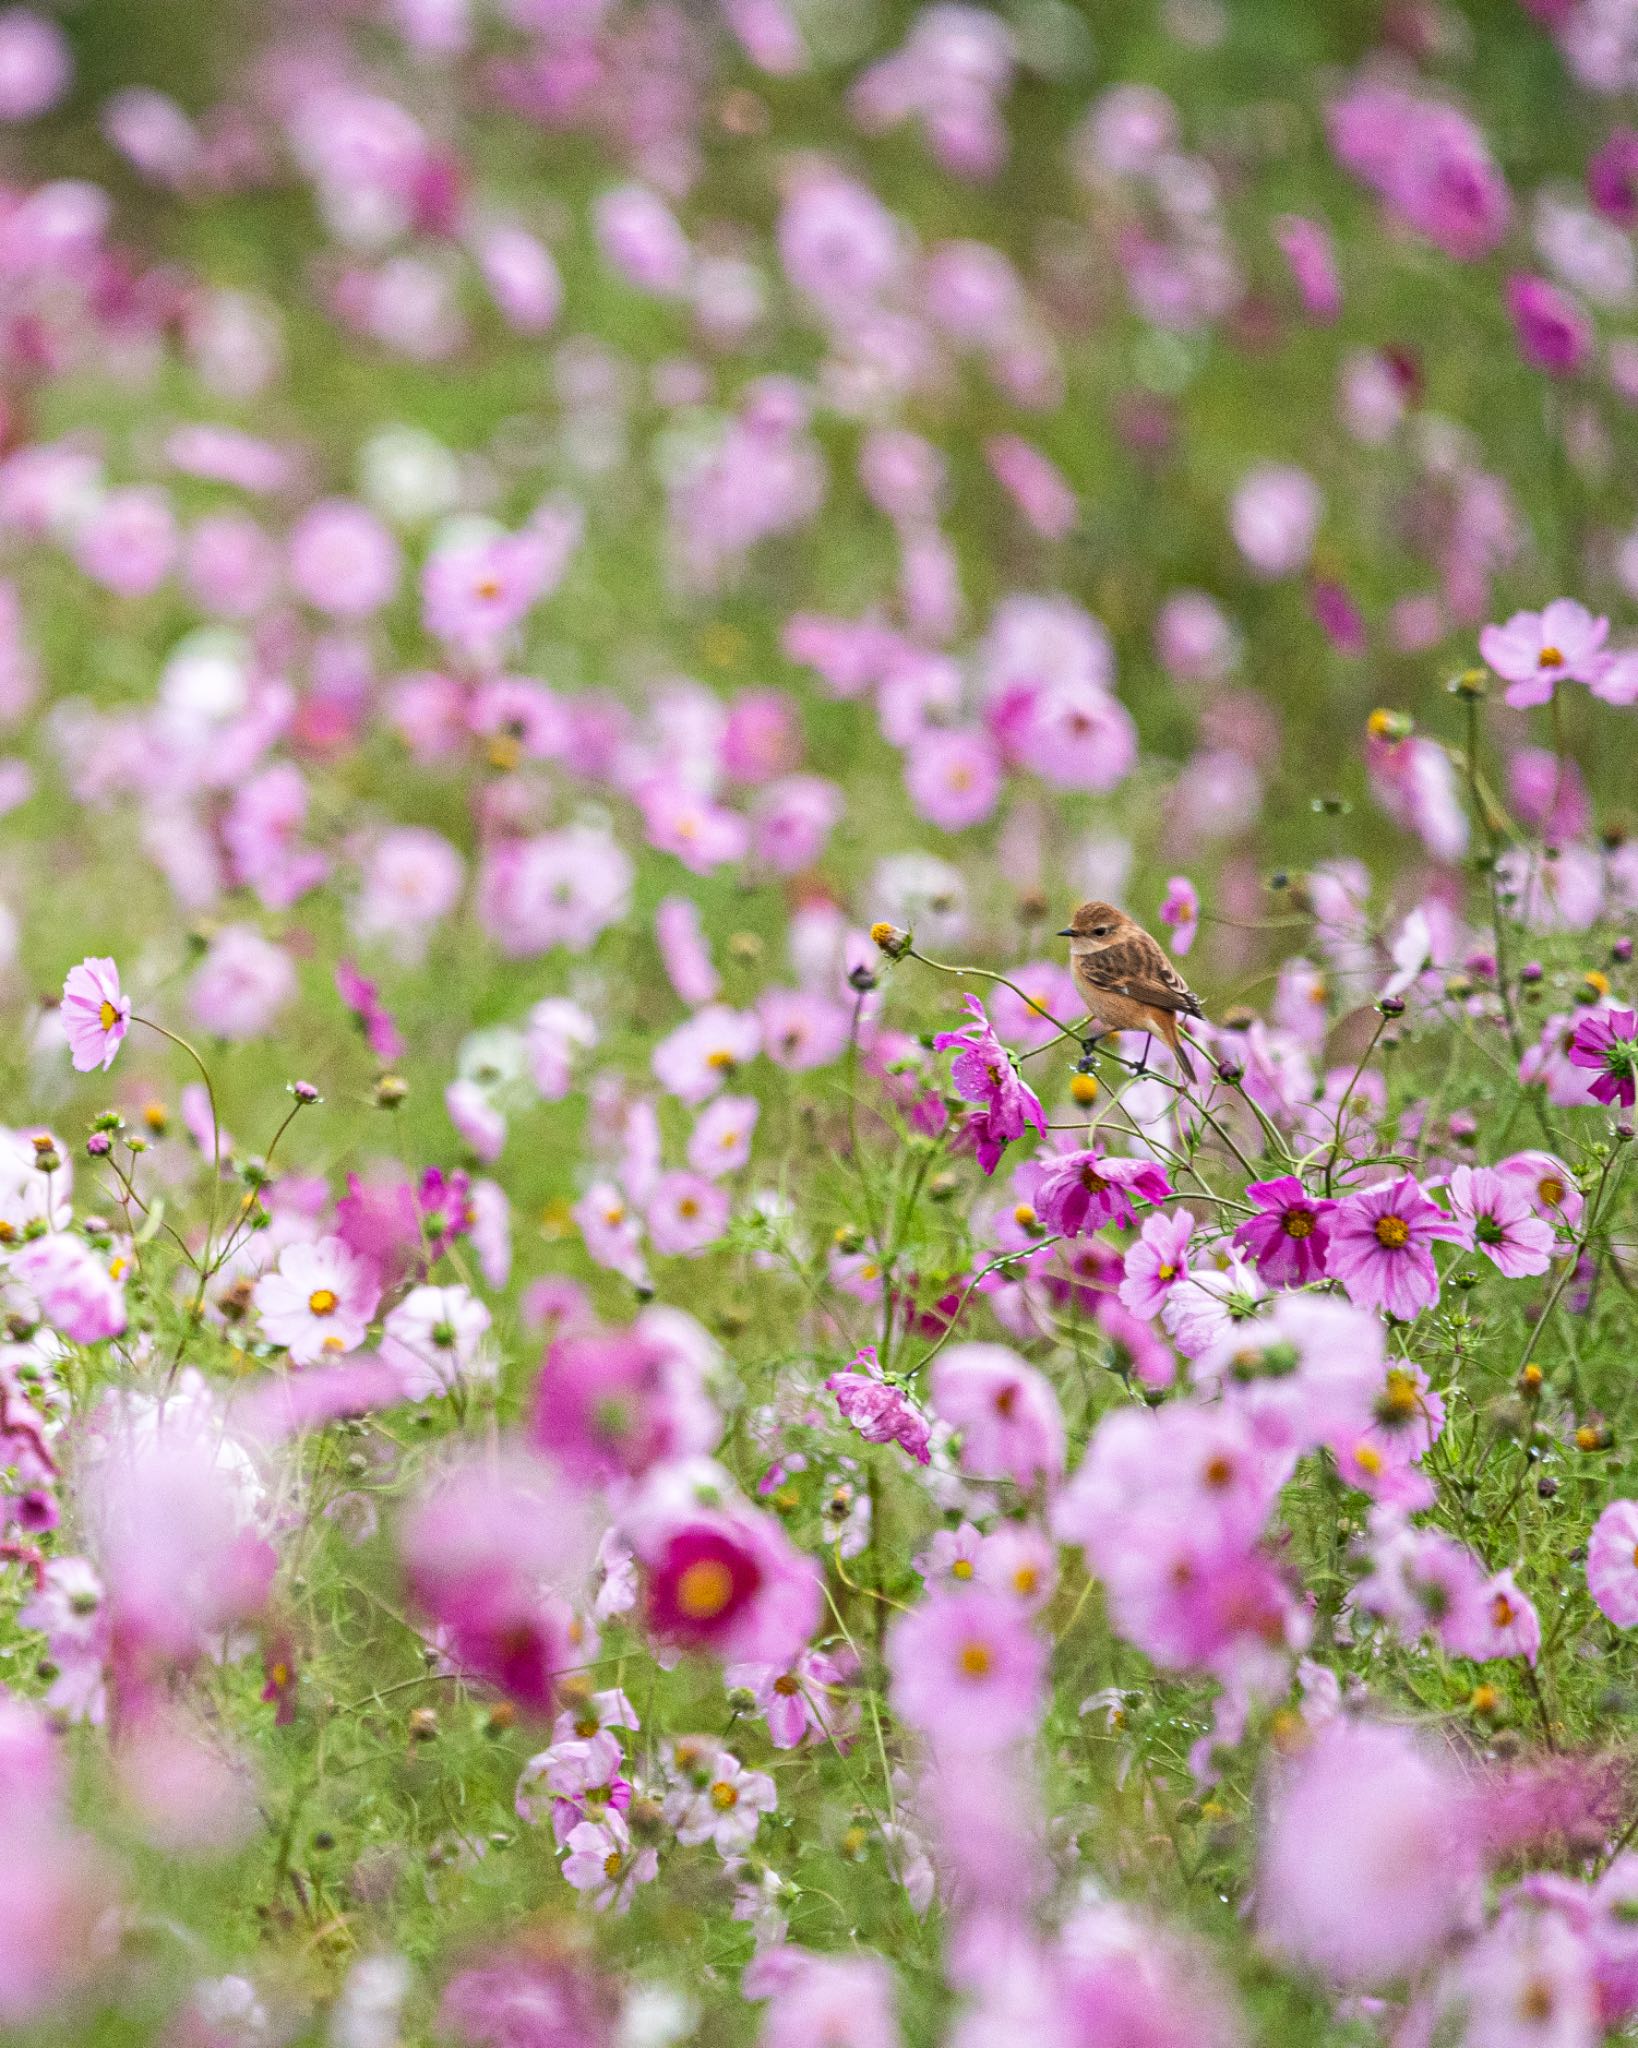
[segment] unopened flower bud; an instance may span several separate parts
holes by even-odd
[[[396,1110],[407,1097],[409,1090],[407,1082],[400,1076],[393,1074],[384,1074],[375,1082],[374,1099],[377,1106],[389,1110]]]
[[[862,965],[856,965],[849,972],[847,978],[850,986],[858,993],[862,994],[870,992],[877,986],[877,977],[870,969]]]
[[[1481,701],[1488,696],[1489,688],[1489,676],[1484,669],[1474,668],[1465,671],[1453,678],[1448,686],[1450,693],[1471,701]]]
[[[870,939],[888,957],[895,960],[901,958],[909,949],[912,942],[912,934],[888,922],[878,921],[870,927]]]
[[[1099,1098],[1100,1084],[1095,1074],[1087,1071],[1078,1071],[1071,1076],[1069,1090],[1072,1100],[1083,1107],[1092,1105]]]
[[[106,1131],[95,1131],[87,1138],[85,1148],[88,1156],[92,1158],[106,1157],[112,1151],[112,1140]]]
[[[288,1091],[298,1104],[305,1106],[321,1103],[323,1099],[315,1086],[308,1081],[298,1080],[288,1084]]]
[[[1545,970],[1541,963],[1536,961],[1530,961],[1521,965],[1518,971],[1518,978],[1521,984],[1530,985],[1539,984],[1544,978]]]
[[[1406,1006],[1401,996],[1385,995],[1379,999],[1376,1007],[1380,1015],[1389,1018],[1399,1017],[1404,1014]]]

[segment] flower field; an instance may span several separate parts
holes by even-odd
[[[0,13],[0,2041],[59,2048],[1594,2048],[1638,2030],[1638,766],[1638,5],[1632,0],[932,0],[33,0]]]

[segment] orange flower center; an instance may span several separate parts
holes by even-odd
[[[677,1605],[685,1615],[694,1620],[711,1620],[723,1613],[733,1594],[733,1578],[728,1566],[719,1559],[697,1559],[679,1574],[676,1590]]]
[[[1542,648],[1538,656],[1538,667],[1543,670],[1563,665],[1564,657],[1560,649],[1552,645],[1547,645]]]
[[[321,1288],[314,1291],[309,1298],[309,1309],[312,1314],[322,1317],[332,1314],[338,1306],[338,1295],[330,1288]]]
[[[1403,1218],[1395,1215],[1388,1215],[1379,1219],[1375,1227],[1375,1235],[1379,1244],[1388,1249],[1402,1249],[1409,1243],[1410,1232],[1409,1227]]]
[[[728,1811],[737,1805],[739,1796],[737,1790],[732,1784],[720,1780],[710,1787],[711,1803],[720,1811]]]
[[[987,1645],[978,1641],[970,1641],[961,1648],[959,1660],[959,1670],[964,1677],[974,1680],[982,1679],[989,1674],[992,1664],[991,1651]]]

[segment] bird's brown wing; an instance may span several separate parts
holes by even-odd
[[[1157,943],[1146,935],[1119,941],[1091,955],[1080,956],[1075,966],[1090,987],[1111,991],[1160,1010],[1198,1017],[1204,1014],[1199,1000],[1177,973]]]

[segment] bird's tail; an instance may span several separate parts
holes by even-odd
[[[1187,1050],[1187,1041],[1174,1024],[1171,1036],[1171,1049],[1186,1082],[1192,1084],[1196,1078],[1194,1069]]]

